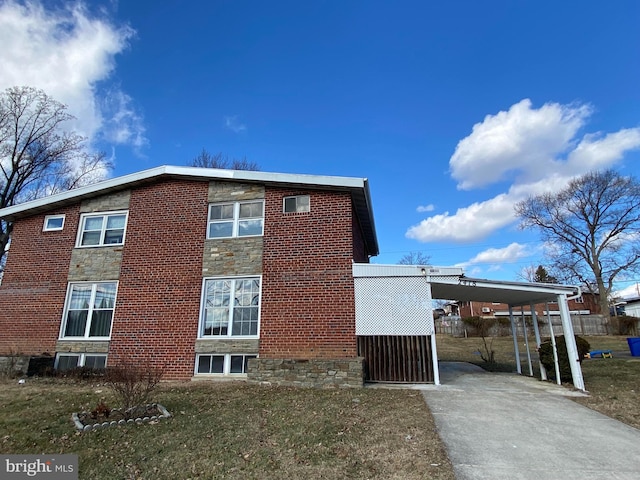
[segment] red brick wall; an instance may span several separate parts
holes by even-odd
[[[190,378],[193,374],[195,355],[194,347],[197,334],[202,280],[202,262],[206,228],[208,182],[200,182],[167,180],[132,191],[129,214],[111,342],[109,364],[114,365],[123,357],[140,363],[150,359],[152,365],[167,367],[166,379]]]
[[[79,218],[79,205],[49,212],[49,214],[66,214],[63,231],[42,232],[45,215],[36,215],[16,222],[13,233],[5,271],[0,291],[0,355],[15,351],[28,355],[38,355],[46,352],[54,355],[63,312],[71,254],[75,241]]]
[[[357,353],[355,330],[354,286],[352,275],[352,265],[354,248],[351,198],[348,193],[310,191],[304,192],[267,187],[265,194],[265,218],[262,301],[260,336],[260,356],[267,358],[336,358],[355,357]],[[309,193],[311,200],[311,211],[306,213],[283,214],[283,196]]]

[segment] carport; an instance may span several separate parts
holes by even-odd
[[[430,383],[440,384],[434,324],[432,299],[447,299],[461,301],[482,301],[509,304],[509,313],[518,373],[522,373],[517,336],[515,308],[530,308],[537,345],[541,342],[534,304],[557,302],[559,309],[574,385],[579,390],[585,390],[567,299],[581,294],[580,287],[564,285],[500,281],[465,277],[461,268],[448,267],[359,264],[353,264],[353,272],[355,291],[356,321],[356,333],[360,355],[364,356],[369,371],[374,370],[378,375],[377,381],[385,381],[383,377],[386,371],[392,379],[400,377],[414,382],[426,377]],[[414,342],[413,338],[428,339],[427,343]]]

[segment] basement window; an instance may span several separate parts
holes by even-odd
[[[63,371],[81,367],[98,370],[106,368],[106,362],[107,354],[93,354],[89,353],[75,354],[59,353],[56,358],[55,367],[56,370]]]
[[[44,220],[43,231],[58,231],[63,230],[65,218],[65,215],[47,215]]]
[[[285,197],[283,200],[283,213],[303,213],[310,212],[310,195],[300,195],[296,196]]]
[[[258,357],[254,354],[199,354],[196,359],[196,374],[238,375],[243,375],[247,373],[247,367],[249,359]]]

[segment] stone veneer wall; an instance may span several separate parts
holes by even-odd
[[[361,356],[355,358],[333,359],[284,359],[258,358],[249,360],[247,378],[249,382],[257,383],[299,387],[322,388],[348,387],[349,388],[362,387],[364,380],[363,366],[364,360]]]

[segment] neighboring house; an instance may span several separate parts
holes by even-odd
[[[451,304],[450,305],[455,314],[464,317],[478,316],[485,317],[497,317],[509,315],[509,306],[503,303],[474,301],[462,301]],[[582,295],[576,298],[569,298],[567,303],[569,310],[572,315],[588,315],[600,313],[597,294],[583,292]],[[546,316],[548,311],[550,316],[556,316],[560,314],[557,301],[547,303],[534,305],[535,311],[538,317]],[[531,315],[531,307],[524,307],[524,315]],[[521,314],[521,309],[519,308],[513,313]]]
[[[247,376],[250,360],[253,380],[295,384],[362,384],[363,366],[357,350],[352,263],[365,263],[379,253],[367,179],[162,166],[1,210],[0,217],[15,222],[0,295],[0,356],[18,353],[27,356],[51,355],[58,370],[80,367],[103,367],[124,360],[165,368],[165,379],[180,379]]]
[[[625,299],[624,310],[623,314],[629,316],[637,317],[640,318],[640,297],[631,298]]]

